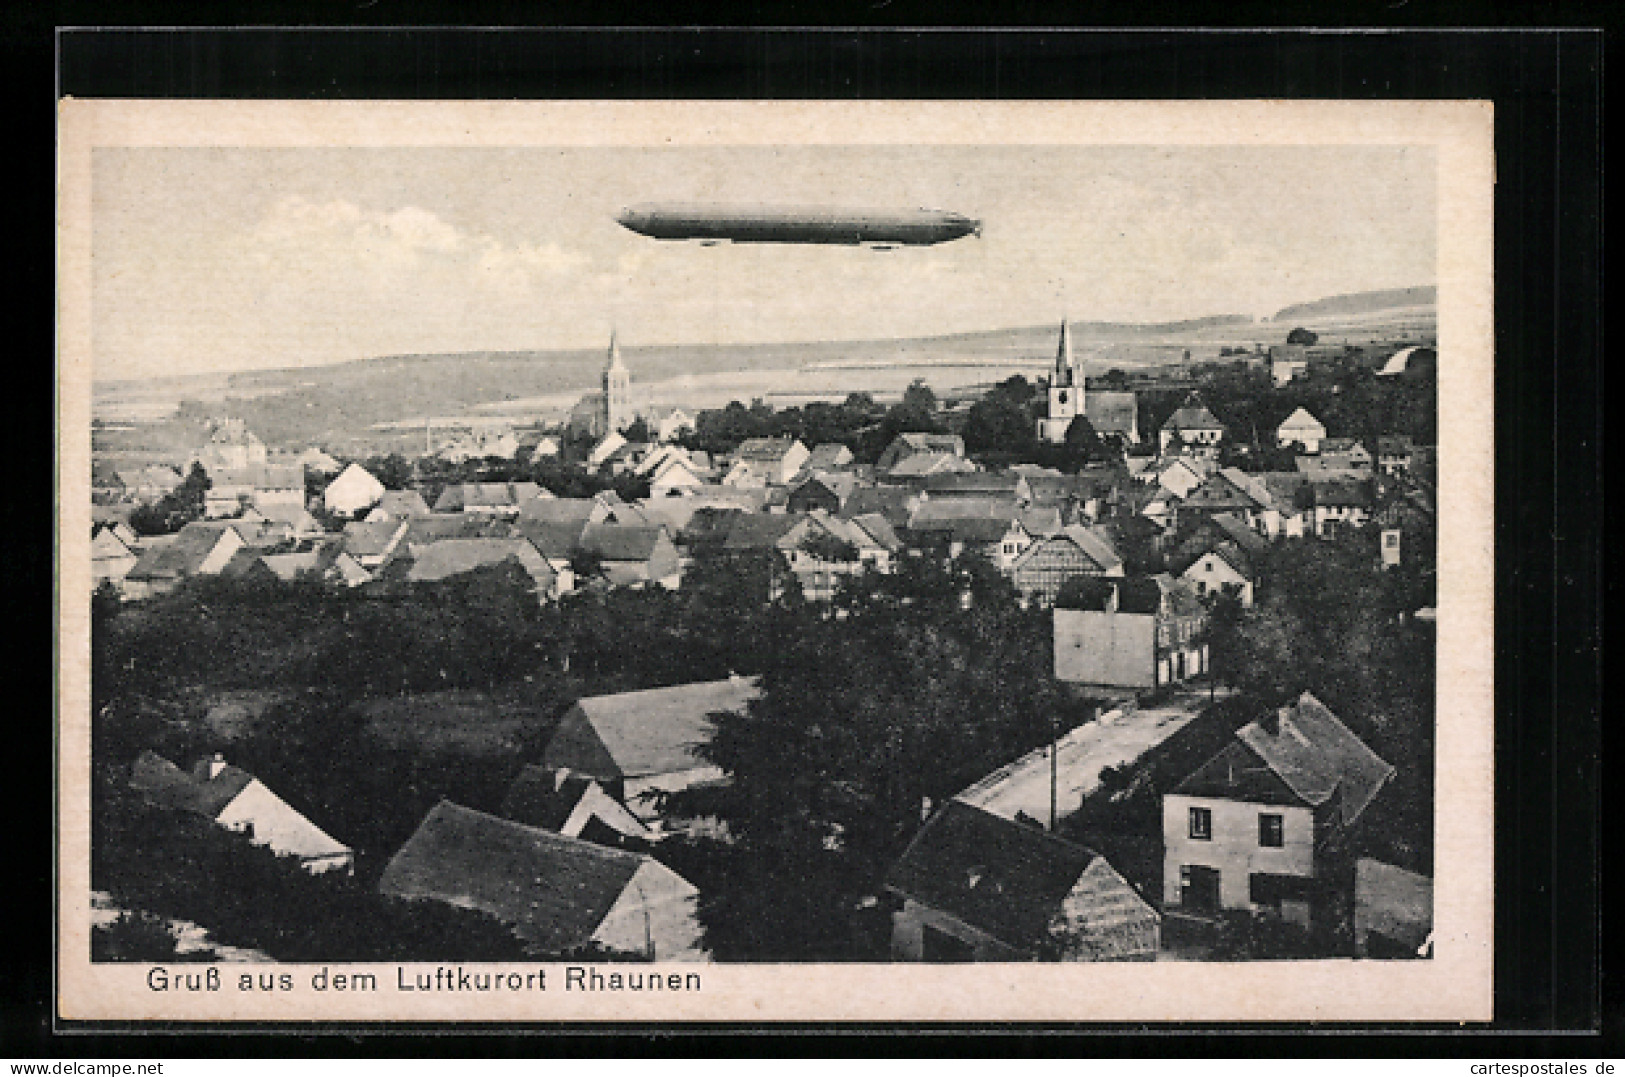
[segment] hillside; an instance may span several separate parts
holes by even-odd
[[[1396,308],[1430,306],[1437,304],[1437,287],[1429,285],[1338,295],[1286,307],[1276,313],[1272,320],[1276,322],[1360,315]]]
[[[596,387],[605,359],[604,347],[584,349],[381,356],[326,366],[100,383],[94,389],[95,450],[104,454],[173,456],[198,443],[205,420],[229,414],[242,419],[271,446],[291,448],[319,444],[355,450],[380,438],[421,439],[423,417],[503,416],[518,421],[557,421],[580,395]],[[622,345],[621,352],[639,387],[691,409],[762,397],[780,406],[806,399],[840,399],[850,392],[871,392],[879,399],[896,397],[914,377],[924,377],[940,394],[995,382],[1015,372],[1039,374],[1054,360],[1057,323],[904,339],[712,345]],[[1095,374],[1107,368],[1131,369],[1218,357],[1228,348],[1272,344],[1282,339],[1281,321],[1310,320],[1325,341],[1413,340],[1431,331],[1433,287],[1334,296],[1285,308],[1270,323],[1235,314],[1164,323],[1069,322],[1075,353]]]

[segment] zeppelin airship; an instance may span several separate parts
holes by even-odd
[[[660,240],[695,240],[707,245],[723,242],[858,245],[881,248],[934,245],[981,233],[981,222],[958,214],[928,209],[894,211],[807,207],[698,204],[644,204],[626,208],[616,220],[631,231]]]

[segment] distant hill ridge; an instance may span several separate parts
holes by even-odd
[[[1392,308],[1437,305],[1437,287],[1432,285],[1353,293],[1322,298],[1314,301],[1287,306],[1275,314],[1272,320],[1276,322],[1332,316],[1341,316],[1370,313]]]

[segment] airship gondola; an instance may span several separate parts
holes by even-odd
[[[616,220],[631,231],[660,240],[698,240],[705,246],[720,242],[855,245],[886,247],[933,245],[981,233],[981,222],[958,214],[930,209],[891,211],[806,207],[646,204],[626,208]]]

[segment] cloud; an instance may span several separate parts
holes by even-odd
[[[412,205],[388,211],[369,210],[346,200],[315,202],[293,195],[277,201],[247,234],[249,257],[262,266],[294,270],[308,279],[354,281],[359,273],[399,287],[426,273],[434,273],[437,287],[489,285],[504,293],[530,291],[555,278],[578,269],[585,257],[554,244],[508,244],[488,234],[463,230],[430,211]]]

